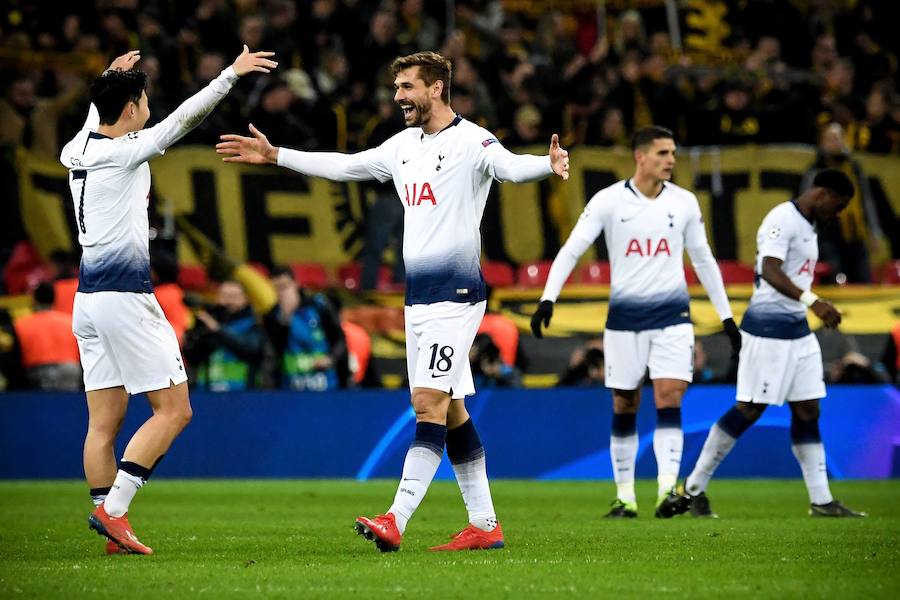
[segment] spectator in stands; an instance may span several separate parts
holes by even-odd
[[[816,160],[804,175],[801,193],[810,187],[814,177],[823,169],[832,168],[845,172],[854,184],[855,194],[848,205],[833,222],[822,225],[818,237],[820,252],[818,261],[831,264],[833,278],[839,283],[872,283],[872,273],[869,250],[877,250],[882,234],[868,180],[859,163],[852,158],[844,140],[844,131],[839,123],[830,123],[822,133]]]
[[[513,122],[513,132],[502,141],[506,147],[514,148],[535,145],[539,144],[543,145],[545,134],[541,129],[542,119],[540,112],[533,104],[527,104],[520,107],[516,110]]]
[[[41,390],[78,391],[82,389],[82,374],[77,343],[72,331],[72,318],[71,314],[53,309],[55,297],[53,284],[44,282],[38,285],[33,293],[34,305],[34,312],[15,321],[14,326],[21,350],[22,363],[31,386]]]
[[[586,341],[583,345],[576,348],[570,356],[569,365],[564,373],[559,376],[557,386],[582,387],[603,386],[605,379],[605,362],[602,337],[597,337]]]
[[[500,350],[488,334],[478,333],[475,338],[469,353],[469,357],[474,383],[480,389],[499,387],[521,387],[521,375],[515,367],[506,364],[501,357]]]
[[[327,391],[347,386],[350,376],[346,341],[339,317],[331,302],[322,294],[313,294],[298,285],[290,267],[276,267],[271,274],[279,301],[264,318],[264,325],[276,353],[278,378],[281,388],[297,391]]]
[[[848,384],[865,384],[882,383],[873,367],[871,360],[859,352],[855,351],[849,351],[830,364],[827,370],[829,383]]]
[[[888,83],[878,83],[872,87],[866,101],[866,117],[864,122],[866,130],[865,139],[856,147],[860,150],[876,153],[887,154],[900,154],[900,125],[892,117],[889,111],[893,95]]]
[[[236,280],[226,280],[219,285],[217,305],[209,307],[202,307],[197,311],[195,326],[185,334],[183,353],[189,367],[194,370],[194,383],[199,388],[217,392],[240,391],[264,386],[267,382],[265,369],[266,337],[253,312],[243,285]]]

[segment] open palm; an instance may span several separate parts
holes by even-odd
[[[265,164],[277,162],[278,149],[272,146],[265,135],[250,124],[249,127],[252,137],[241,136],[234,134],[225,134],[220,136],[220,141],[216,146],[216,153],[226,155],[222,161],[227,162],[254,164]]]

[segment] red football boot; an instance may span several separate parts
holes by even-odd
[[[107,514],[103,505],[99,505],[89,517],[89,527],[98,533],[105,536],[129,553],[148,555],[154,553],[151,548],[141,543],[135,535],[127,519],[127,513],[120,517],[113,517]]]
[[[470,524],[463,530],[454,536],[450,543],[430,548],[431,551],[455,551],[468,550],[499,549],[505,546],[502,530],[499,521],[494,530],[489,533]]]
[[[379,515],[372,519],[365,517],[360,517],[356,519],[355,526],[356,532],[375,544],[378,549],[383,552],[390,552],[398,550],[402,539],[402,536],[396,524],[395,516],[391,513],[383,515]]]
[[[129,553],[115,542],[111,540],[107,539],[105,547],[105,551],[107,555],[124,554]]]

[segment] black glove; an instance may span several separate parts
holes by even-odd
[[[733,318],[729,318],[722,321],[724,331],[727,336],[732,347],[732,359],[736,359],[738,356],[742,346],[742,338],[741,333]]]
[[[531,328],[533,333],[536,338],[542,338],[541,323],[543,322],[544,329],[548,327],[553,314],[553,302],[548,300],[542,300],[539,304],[531,319]]]

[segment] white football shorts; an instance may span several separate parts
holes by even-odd
[[[485,312],[486,302],[463,303],[445,301],[431,304],[418,304],[405,307],[405,325],[408,374],[411,392],[416,387],[435,389],[450,393],[452,398],[459,399],[475,393],[475,389],[469,359],[469,352]]]
[[[821,350],[817,338],[811,333],[799,339],[783,339],[760,337],[742,331],[742,347],[739,358],[736,399],[740,401],[781,406],[786,401],[804,401],[824,398],[826,394]]]
[[[691,382],[693,375],[693,357],[694,337],[693,326],[689,323],[681,323],[663,328],[639,331],[605,330],[604,334],[605,378],[605,386],[610,389],[633,390],[640,387],[649,366],[650,379],[674,379]]]
[[[123,386],[130,395],[163,389],[186,381],[187,376],[178,342],[173,329],[166,319],[154,294],[104,291],[89,293],[76,293],[73,311],[73,332],[78,342],[86,391]]]

